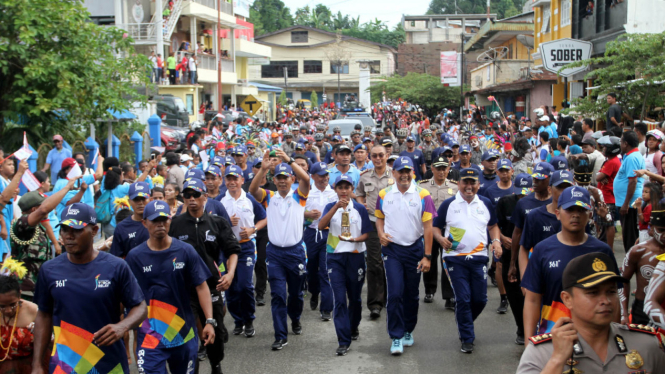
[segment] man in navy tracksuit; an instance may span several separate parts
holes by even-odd
[[[264,190],[258,186],[271,168],[271,163],[263,162],[259,171],[249,187],[249,192],[267,208],[269,244],[266,249],[266,260],[271,291],[271,309],[275,334],[275,341],[272,345],[272,350],[280,350],[288,344],[287,315],[291,318],[293,334],[299,335],[303,332],[300,319],[303,309],[303,285],[306,274],[306,257],[302,243],[305,206],[310,190],[310,182],[309,175],[281,150],[276,150],[274,154],[284,162],[275,167],[274,182],[277,188],[277,192]],[[290,188],[297,176],[299,183],[298,189],[294,191]],[[270,158],[270,150],[263,155],[266,160]]]

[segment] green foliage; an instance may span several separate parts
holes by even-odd
[[[255,0],[253,5],[250,8],[250,17],[249,22],[253,23],[256,36],[276,31],[294,25],[294,20],[290,10],[281,0]]]
[[[406,38],[406,34],[400,22],[392,31],[388,30],[387,26],[377,19],[373,22],[364,23],[361,28],[355,28],[342,30],[343,35],[388,45],[396,49],[400,44],[405,42]],[[381,24],[375,24],[378,20]]]
[[[23,131],[29,131],[30,143],[50,142],[50,137],[57,132],[75,140],[77,132],[87,129],[87,125],[100,118],[109,117],[107,109],[122,111],[131,107],[132,102],[145,102],[146,98],[135,91],[134,86],[148,84],[151,65],[146,56],[135,54],[131,39],[123,36],[124,31],[111,27],[102,27],[89,22],[90,15],[80,1],[24,0],[0,0],[0,96],[0,133],[4,146],[11,149],[16,148],[21,144]],[[82,128],[72,124],[86,125]]]
[[[397,75],[390,77],[384,77],[369,88],[371,95],[372,102],[382,101],[383,91],[386,98],[398,99],[398,98],[419,104],[429,113],[433,113],[445,107],[454,107],[460,105],[460,87],[446,87],[441,84],[440,78],[425,74],[411,72],[404,76]]]
[[[312,108],[317,108],[318,106],[318,96],[315,91],[312,91],[310,96],[310,100],[312,105]]]
[[[282,105],[280,106],[285,106],[287,102],[286,90],[282,90],[279,96],[278,100],[278,104]]]
[[[658,34],[629,34],[607,44],[604,56],[573,63],[568,67],[590,65],[595,69],[586,74],[585,79],[593,79],[593,86],[597,86],[588,98],[579,98],[572,101],[573,107],[569,111],[592,117],[603,118],[608,108],[607,100],[597,100],[598,96],[612,92],[616,93],[623,110],[634,118],[643,118],[648,112],[650,108],[665,107],[665,98],[662,94],[665,77],[665,32]]]
[[[457,12],[461,14],[486,14],[487,10],[486,5],[486,0],[431,0],[426,14],[456,14],[455,5],[457,2]],[[522,7],[524,4],[524,0],[491,0],[490,7],[490,13],[497,13],[497,18],[501,19],[513,16],[521,13]]]

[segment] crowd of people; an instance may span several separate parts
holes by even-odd
[[[534,120],[474,110],[464,117],[446,109],[431,116],[416,104],[400,101],[374,104],[368,111],[378,126],[357,127],[347,136],[327,123],[340,112],[315,108],[280,109],[277,123],[250,122],[240,117],[226,128],[214,119],[205,127],[193,129],[187,138],[187,150],[181,153],[155,151],[138,165],[100,156],[89,166],[84,153],[71,153],[57,134],[43,169],[34,173],[40,188],[18,196],[19,183],[28,171],[28,163],[0,151],[0,251],[3,261],[0,282],[0,372],[127,373],[133,358],[142,373],[197,373],[200,361],[209,360],[214,373],[220,373],[229,336],[254,337],[256,308],[270,304],[274,334],[270,350],[284,350],[292,335],[304,334],[301,319],[306,299],[324,322],[333,320],[338,343],[334,353],[343,357],[360,337],[361,313],[366,306],[373,321],[385,315],[388,353],[399,356],[416,343],[421,278],[425,292],[421,302],[432,303],[438,289],[447,309],[454,310],[461,352],[471,354],[486,332],[474,330],[474,322],[488,304],[488,277],[501,296],[495,312],[513,314],[515,335],[505,341],[526,346],[517,373],[656,372],[665,366],[661,329],[665,329],[665,203],[663,199],[665,134],[642,123],[630,127],[612,123],[607,131],[596,131],[595,120],[556,115],[545,105],[533,111]],[[617,221],[626,255],[621,265],[615,259]],[[224,327],[225,315],[230,314],[231,328]],[[71,176],[76,167],[83,175]],[[638,286],[631,292],[631,278]]]

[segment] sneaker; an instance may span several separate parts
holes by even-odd
[[[370,311],[370,318],[371,320],[375,320],[381,317],[381,313],[380,309],[376,308]]]
[[[266,304],[265,300],[263,295],[258,295],[255,297],[256,305],[257,306],[265,306]]]
[[[353,340],[355,341],[359,339],[359,330],[357,329],[351,331],[351,340]]]
[[[496,287],[497,286],[497,282],[495,276],[495,269],[491,268],[488,271],[488,276],[490,277],[492,285]]]
[[[243,333],[243,326],[236,326],[233,331],[233,335],[241,335],[239,334]]]
[[[471,353],[473,352],[474,348],[474,344],[472,343],[462,343],[461,348],[461,352],[470,354]]]
[[[274,350],[280,350],[289,343],[288,342],[286,339],[279,339],[274,342],[271,347],[273,351]]]
[[[453,298],[449,299],[446,299],[444,307],[449,310],[454,310],[455,308],[455,299]]]
[[[402,339],[392,339],[391,352],[392,355],[401,355],[403,352],[403,346]]]
[[[221,364],[219,364],[211,368],[211,374],[223,374],[221,368]]]
[[[331,312],[321,312],[321,319],[324,321],[330,321],[332,317],[331,316]]]
[[[501,299],[500,304],[500,305],[497,310],[497,313],[500,314],[505,314],[507,311],[508,302],[507,299]]]
[[[199,348],[197,356],[199,361],[203,361],[206,359],[207,355],[206,347],[202,343]]]
[[[516,337],[515,344],[518,345],[523,345],[525,344],[525,340],[523,334],[522,336],[518,335]]]
[[[426,294],[424,298],[424,302],[427,303],[432,303],[433,301],[433,294]]]
[[[336,351],[336,354],[339,356],[345,356],[348,352],[350,350],[350,346],[344,345],[340,345]]]
[[[405,332],[403,339],[403,346],[408,347],[412,346],[414,343],[414,341],[413,334],[409,332]]]
[[[318,295],[312,295],[311,299],[310,300],[310,306],[311,310],[316,310],[318,307]]]
[[[296,322],[292,322],[292,329],[294,334],[297,335],[301,335],[302,333],[302,326],[300,322],[298,321]]]
[[[255,334],[255,330],[253,327],[253,323],[250,322],[244,326],[244,331],[243,333],[245,337],[250,338],[254,336]]]

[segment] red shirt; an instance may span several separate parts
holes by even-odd
[[[610,204],[615,204],[615,198],[613,192],[613,183],[616,176],[621,166],[621,162],[618,157],[614,157],[605,161],[599,172],[604,174],[608,177],[603,183],[599,183],[598,187],[602,191],[605,203]]]
[[[643,210],[643,223],[640,222],[638,225],[639,226],[639,230],[648,230],[650,221],[650,213],[651,215],[652,208],[651,204],[648,204]]]

